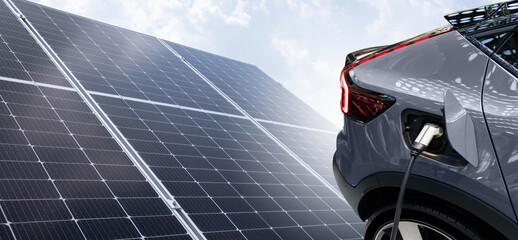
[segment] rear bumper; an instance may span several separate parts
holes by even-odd
[[[346,181],[344,177],[340,171],[336,162],[336,152],[333,157],[333,171],[335,179],[340,190],[342,194],[349,204],[358,215],[358,207],[363,194],[361,193],[363,192],[358,189],[357,189],[352,185],[348,182]]]

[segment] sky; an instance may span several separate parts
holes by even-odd
[[[447,13],[480,6],[498,1],[488,0],[309,0],[144,0],[32,0],[39,3],[97,20],[155,36],[202,50],[249,63],[257,66],[337,126],[342,126],[343,116],[339,109],[340,88],[339,77],[347,53],[364,48],[394,43],[447,24],[443,17]]]

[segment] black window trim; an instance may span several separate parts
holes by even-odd
[[[498,46],[495,51],[494,51],[490,54],[490,58],[492,59],[499,65],[505,69],[516,77],[518,77],[518,66],[516,67],[509,63],[508,61],[501,57],[497,54],[506,43],[512,39],[515,34],[518,34],[518,25],[516,22],[514,28],[511,32]]]

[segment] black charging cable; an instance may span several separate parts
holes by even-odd
[[[416,159],[420,154],[420,153],[426,149],[434,137],[435,138],[440,137],[443,133],[443,129],[439,126],[435,124],[431,123],[427,123],[420,132],[418,136],[412,145],[411,153],[411,157],[408,163],[403,179],[400,189],[397,201],[393,225],[391,232],[390,240],[396,240],[398,231],[404,197],[407,183],[413,166]]]

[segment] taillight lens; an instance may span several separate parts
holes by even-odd
[[[368,122],[389,108],[395,102],[395,98],[387,95],[378,93],[361,88],[352,83],[349,77],[349,69],[344,68],[341,75],[342,98],[340,103],[342,112],[349,117],[360,122],[364,123]]]
[[[346,80],[345,75],[347,71],[348,70],[344,69],[341,74],[340,81],[342,92],[340,104],[341,109],[342,113],[346,114],[348,113],[348,109],[349,103],[348,104],[349,98],[349,90],[348,85],[346,82]]]
[[[360,88],[352,83],[349,77],[349,70],[357,66],[391,52],[428,39],[450,31],[452,30],[451,26],[437,29],[393,45],[383,50],[378,51],[358,59],[348,65],[346,65],[342,71],[340,79],[342,94],[340,105],[341,111],[346,115],[351,118],[364,123],[368,122],[391,106],[396,101],[393,97],[368,90]]]

